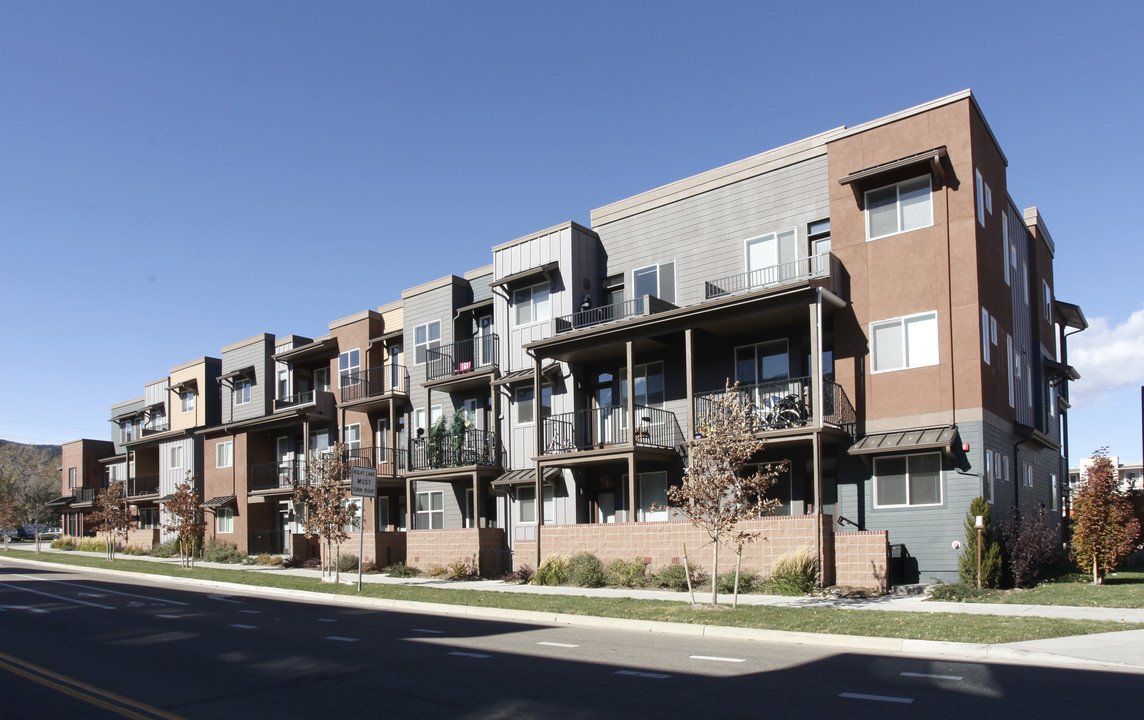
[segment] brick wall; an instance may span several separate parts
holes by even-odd
[[[433,565],[445,565],[459,560],[478,565],[482,575],[500,575],[500,556],[506,548],[503,528],[471,528],[459,529],[413,530],[405,533],[407,565],[423,568]]]
[[[849,586],[874,588],[884,590],[888,589],[888,539],[886,531],[851,531],[834,534],[834,544],[836,584]]]
[[[366,532],[363,540],[358,532],[350,532],[348,540],[341,546],[341,553],[357,555],[360,548],[364,562],[373,562],[380,568],[385,567],[397,560],[405,553],[406,545],[406,532]]]
[[[159,533],[158,529],[142,529],[133,528],[128,530],[127,545],[132,545],[147,550],[151,550],[155,545],[159,544]]]

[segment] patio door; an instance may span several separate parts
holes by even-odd
[[[775,397],[785,397],[790,391],[788,380],[790,365],[787,338],[735,348],[736,379],[750,394],[750,400],[755,404],[756,412],[763,412],[773,402]]]
[[[615,495],[612,491],[605,493],[599,493],[597,496],[597,513],[596,522],[603,524],[615,523]]]
[[[477,367],[485,367],[492,364],[495,350],[493,346],[494,341],[493,330],[493,315],[485,315],[478,318],[478,325],[476,339],[475,358]]]
[[[748,287],[757,288],[778,283],[793,276],[797,271],[794,261],[798,258],[796,245],[797,235],[793,229],[771,234],[748,240],[746,245],[748,278]]]
[[[593,432],[595,443],[602,446],[615,442],[615,431],[616,413],[623,417],[623,410],[614,406],[613,376],[609,373],[600,373],[597,378],[597,385],[593,392],[594,410],[594,427]]]

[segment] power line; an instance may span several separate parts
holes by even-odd
[[[105,432],[109,429],[107,427],[96,430],[89,428],[84,428],[72,426],[67,426],[29,422],[25,421],[19,421],[0,419],[0,423],[37,426],[38,427],[54,428],[76,430],[87,432]]]

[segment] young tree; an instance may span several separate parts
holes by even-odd
[[[165,504],[170,522],[162,525],[167,532],[176,533],[178,537],[178,544],[183,567],[193,568],[195,544],[204,531],[205,526],[199,506],[200,502],[192,473],[188,472],[184,480],[176,485],[175,493]]]
[[[990,515],[991,506],[985,498],[980,496],[971,501],[970,507],[963,524],[965,531],[965,549],[958,561],[959,581],[967,585],[978,586],[978,532],[976,528],[976,516],[982,516],[984,527],[981,534],[982,545],[980,586],[984,588],[995,588],[999,586],[1002,578],[1003,564],[1000,545],[994,537],[994,530]]]
[[[126,539],[131,519],[123,482],[119,481],[114,481],[107,487],[100,490],[96,498],[95,507],[89,518],[97,531],[104,532],[107,537],[107,556],[109,560],[114,560],[116,547],[120,534]]]
[[[336,582],[340,580],[339,564],[341,545],[350,537],[344,527],[348,525],[361,525],[356,516],[358,506],[356,502],[345,502],[349,495],[348,486],[351,474],[350,466],[345,460],[347,447],[342,443],[336,443],[330,452],[318,454],[310,460],[307,466],[307,484],[299,485],[295,490],[294,501],[304,506],[304,531],[307,538],[319,537],[325,548],[322,560],[323,577],[327,577],[332,571]]]
[[[717,585],[720,544],[729,540],[740,546],[756,539],[759,533],[736,531],[737,524],[743,520],[759,518],[773,511],[781,503],[777,499],[765,497],[765,493],[785,467],[785,461],[748,474],[744,472],[745,466],[766,444],[754,436],[752,403],[741,398],[736,386],[726,386],[724,394],[713,399],[711,407],[700,423],[700,437],[690,442],[689,465],[685,472],[682,485],[668,488],[668,497],[676,510],[689,519],[694,526],[704,531],[712,542],[712,605],[718,605]]]
[[[13,503],[0,492],[0,532],[3,532],[3,543],[5,551],[7,551],[10,539],[7,530],[14,529],[19,520]]]
[[[1070,549],[1071,558],[1084,570],[1092,569],[1094,584],[1103,584],[1106,573],[1114,569],[1119,561],[1135,551],[1140,528],[1131,504],[1119,487],[1117,470],[1104,447],[1094,452],[1092,465],[1086,471],[1081,486],[1073,493],[1072,539]]]

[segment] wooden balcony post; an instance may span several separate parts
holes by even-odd
[[[694,438],[696,425],[693,383],[693,329],[688,327],[685,331],[685,348],[686,396],[688,412],[687,429],[687,435],[684,441],[689,441]]]

